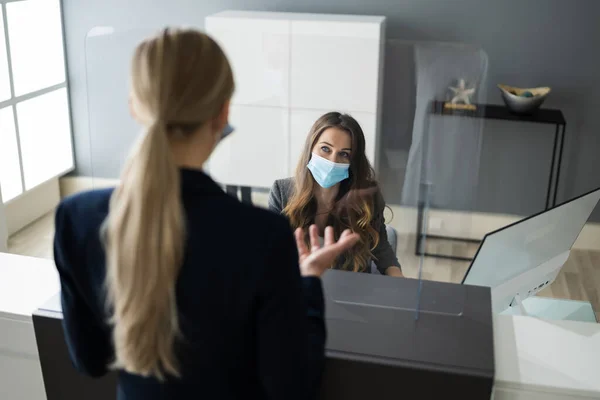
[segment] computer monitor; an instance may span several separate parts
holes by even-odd
[[[522,314],[526,314],[521,301],[535,294],[553,282],[568,258],[573,245],[600,199],[600,188],[592,191],[547,210],[487,234],[484,238],[462,282],[467,285],[486,286],[491,288],[493,311],[499,313],[510,307],[518,307]]]

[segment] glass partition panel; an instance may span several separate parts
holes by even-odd
[[[483,50],[457,43],[414,42],[399,40],[388,40],[386,44],[382,141],[382,167],[379,173],[380,181],[388,204],[394,212],[393,226],[398,230],[398,255],[407,276],[430,280],[460,283],[478,247],[479,241],[486,232],[473,221],[477,211],[477,189],[486,97],[487,57]]]
[[[117,30],[112,27],[96,27],[88,32],[85,42],[86,66],[91,170],[95,186],[113,185],[117,179],[126,159],[141,131],[141,126],[136,123],[131,114],[128,103],[129,99],[129,83],[130,65],[134,50],[138,43],[155,32],[155,30],[142,28],[125,30]]]

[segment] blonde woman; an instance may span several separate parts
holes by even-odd
[[[235,87],[230,65],[216,42],[195,30],[168,30],[139,44],[134,54],[131,73],[131,113],[146,128],[124,168],[119,186],[113,189],[90,191],[63,200],[56,213],[55,258],[61,281],[65,336],[74,366],[87,375],[101,376],[111,369],[119,371],[118,399],[308,399],[315,395],[324,359],[325,332],[322,289],[319,277],[340,253],[352,247],[359,239],[348,231],[336,242],[329,227],[324,245],[320,247],[316,226],[309,228],[313,244],[308,251],[303,230],[296,231],[296,244],[285,218],[240,203],[223,192],[201,169],[227,129],[229,102]]]

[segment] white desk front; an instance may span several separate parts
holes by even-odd
[[[60,290],[58,275],[52,260],[41,259],[14,255],[0,252],[0,399],[7,399],[46,400],[45,392],[32,321],[32,312]]]

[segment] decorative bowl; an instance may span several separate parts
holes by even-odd
[[[541,106],[552,89],[548,87],[528,88],[522,88],[512,87],[507,85],[499,84],[498,86],[501,91],[502,97],[507,107],[513,112],[517,114],[531,114]]]

